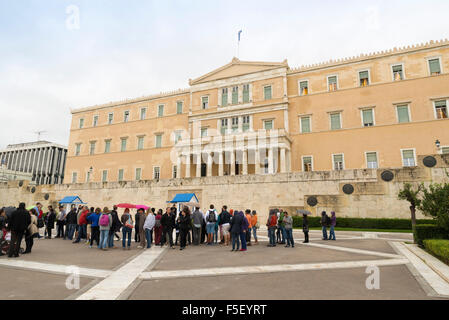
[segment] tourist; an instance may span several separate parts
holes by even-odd
[[[56,224],[57,228],[57,234],[56,238],[64,238],[64,228],[66,213],[63,206],[59,206],[59,213],[57,216],[57,220]]]
[[[243,216],[242,229],[240,233],[241,244],[242,248],[241,247],[240,251],[247,251],[247,246],[246,235],[248,231],[249,224],[248,220],[244,214],[243,211],[239,211],[239,215]]]
[[[149,211],[151,210],[147,210],[145,221],[143,227],[145,231],[146,244],[147,244],[146,248],[149,249],[151,248],[152,238],[152,231],[154,227],[155,223],[155,216]]]
[[[184,207],[182,211],[181,212],[179,219],[180,237],[180,250],[184,250],[186,246],[187,238],[187,234],[189,230],[191,223],[191,216],[190,211],[188,207]]]
[[[31,222],[31,218],[29,214],[25,209],[25,203],[20,203],[18,209],[13,212],[8,222],[8,227],[11,232],[11,240],[8,255],[9,258],[14,257],[19,257],[19,251],[22,239],[27,229]]]
[[[51,239],[52,237],[52,230],[54,229],[56,217],[56,214],[52,206],[48,206],[49,211],[46,216],[47,238],[47,239]],[[37,221],[36,224],[37,226]]]
[[[277,239],[277,243],[280,244],[284,244],[286,243],[285,236],[285,231],[283,219],[284,217],[284,213],[283,209],[279,209],[279,211],[277,215],[278,216],[278,220]]]
[[[237,211],[236,211],[233,216],[230,222],[230,230],[232,242],[232,248],[231,252],[235,251],[239,251],[240,247],[240,234],[242,230],[244,217],[242,216],[244,215],[239,215]]]
[[[322,227],[322,232],[323,236],[322,240],[328,240],[327,228],[328,226],[329,221],[329,217],[327,216],[326,211],[323,211],[321,214],[321,218],[320,223]]]
[[[27,229],[25,237],[26,248],[23,254],[26,254],[31,253],[34,242],[34,237],[36,237],[38,232],[39,232],[37,225],[37,213],[35,209],[31,209],[29,213],[31,220],[31,222]]]
[[[202,226],[204,220],[204,216],[202,212],[201,213],[200,208],[198,205],[192,215],[193,225],[192,231],[193,235],[193,244],[197,247],[200,243],[201,232]]]
[[[229,212],[227,210],[227,205],[223,206],[222,211],[220,215],[221,232],[223,235],[224,242],[225,246],[229,246],[230,244],[230,228],[231,228],[230,224],[231,220],[231,216]]]
[[[135,232],[134,235],[135,241],[136,243],[140,242],[140,232],[139,228],[140,222],[140,215],[138,210],[135,215],[135,224],[134,228]]]
[[[94,207],[91,207],[89,211],[89,212],[86,217],[87,221],[86,232],[86,244],[90,244],[90,240],[92,235],[92,221],[89,220],[88,217],[96,212]]]
[[[131,245],[131,241],[133,225],[133,221],[132,217],[128,208],[126,208],[121,218],[121,222],[123,226],[122,229],[122,244],[123,250],[130,250]],[[128,236],[128,240],[126,244],[126,241],[126,240]]]
[[[82,211],[79,216],[78,222],[79,228],[78,235],[76,239],[73,243],[78,243],[82,240],[80,239],[87,239],[87,217],[89,213],[89,210],[87,206],[84,206]]]
[[[275,235],[277,224],[277,210],[275,209],[270,209],[269,216],[267,220],[267,224],[269,241],[268,247],[275,247],[276,245],[276,240]]]
[[[248,209],[246,210],[245,211],[245,216],[248,222],[248,228],[246,234],[246,242],[247,246],[251,246],[251,240],[252,220],[251,211],[252,210]]]
[[[114,238],[115,236],[119,242],[120,238],[117,234],[118,231],[119,233],[122,226],[122,225],[118,216],[117,210],[117,206],[115,204],[112,211],[111,212],[112,221],[112,225],[110,229],[108,241],[108,247],[111,248],[116,248],[114,245]]]
[[[175,221],[174,221],[171,208],[167,206],[165,214],[164,212],[161,219],[162,231],[161,247],[168,242],[170,246],[170,248],[174,249],[173,242],[173,230]]]
[[[214,205],[210,205],[210,209],[207,211],[206,216],[206,226],[207,238],[207,242],[208,246],[213,244],[213,239],[215,231],[215,225],[217,221],[217,213],[215,209],[214,210]]]
[[[155,217],[155,226],[153,229],[154,238],[155,242],[155,245],[160,245],[162,236],[162,226],[161,222],[162,216],[162,209],[159,209]]]
[[[329,240],[331,240],[335,241],[336,239],[335,234],[336,218],[336,214],[333,210],[331,213],[330,224],[330,229]]]
[[[286,240],[286,248],[290,247],[294,248],[293,228],[293,218],[290,216],[289,216],[288,212],[284,212],[284,216],[283,221],[285,230]]]
[[[253,235],[255,242],[256,245],[258,245],[257,230],[259,227],[259,223],[257,215],[257,213],[254,209],[252,212],[251,222]]]
[[[218,242],[218,234],[220,219],[220,213],[219,215],[216,211],[217,220],[216,218],[217,221],[215,222],[213,238],[213,241],[216,245]]]
[[[43,228],[44,226],[43,214],[42,207],[43,207],[41,203],[39,202],[37,202],[35,207],[34,208],[38,216],[38,229]],[[43,238],[40,234],[40,232],[39,231],[37,238],[39,239]]]
[[[137,212],[136,216],[138,216],[139,223],[138,226],[140,243],[137,248],[140,249],[144,249],[146,246],[146,237],[144,227],[146,217],[144,209],[140,208],[142,209],[138,209]]]
[[[91,232],[90,243],[89,248],[92,248],[93,242],[95,240],[97,244],[97,245],[100,249],[100,234],[99,221],[101,212],[101,208],[96,208],[94,212],[87,217],[87,220],[91,222]]]
[[[305,214],[303,214],[303,231],[305,238],[306,239],[302,242],[305,243],[309,243],[309,231],[308,216]]]
[[[105,207],[99,219],[100,237],[100,249],[104,251],[108,250],[107,247],[108,246],[109,232],[112,225],[112,217],[111,217],[109,209]]]
[[[73,238],[77,224],[77,215],[75,206],[73,205],[70,212],[67,214],[66,219],[67,226],[66,229],[66,235],[65,235],[69,240],[73,240]]]
[[[4,255],[1,249],[1,246],[3,242],[4,231],[5,233],[6,229],[7,218],[5,210],[2,208],[0,208],[0,256],[2,256]]]

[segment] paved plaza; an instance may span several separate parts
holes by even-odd
[[[0,300],[41,299],[62,299],[81,300],[104,299],[157,300],[183,299],[192,300],[232,299],[245,300],[273,299],[291,300],[304,299],[449,299],[449,268],[411,243],[412,235],[363,232],[337,232],[337,241],[321,241],[320,231],[311,231],[311,244],[302,244],[303,236],[299,230],[294,232],[296,247],[292,249],[279,245],[275,248],[267,247],[266,231],[260,230],[260,245],[249,247],[247,252],[230,252],[231,248],[220,245],[212,246],[189,246],[183,251],[157,247],[147,250],[137,249],[137,244],[133,242],[132,251],[121,250],[121,241],[114,243],[120,248],[103,252],[84,244],[74,244],[60,239],[36,240],[32,254],[13,259],[0,257]],[[377,274],[378,269],[379,287],[369,285],[368,278]],[[75,281],[79,274],[79,288]]]

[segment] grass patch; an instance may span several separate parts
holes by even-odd
[[[401,233],[412,233],[412,230],[396,229],[378,229],[358,228],[341,228],[337,227],[336,226],[335,231],[347,231],[366,232],[382,232]],[[312,230],[321,230],[321,228],[319,227],[313,227],[308,229]],[[297,229],[303,229],[301,228],[294,228]]]
[[[423,241],[425,249],[428,252],[439,259],[445,263],[449,265],[449,240],[433,239],[429,239],[431,240],[425,240]]]

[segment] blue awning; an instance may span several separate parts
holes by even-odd
[[[199,202],[198,199],[194,193],[187,193],[183,194],[176,194],[176,195],[172,201],[168,201],[168,203],[178,203],[193,202],[193,200],[196,200],[196,202]]]
[[[58,202],[61,204],[86,204],[88,203],[84,203],[78,196],[68,196],[66,197],[60,201]]]

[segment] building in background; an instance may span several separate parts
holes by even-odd
[[[150,180],[231,175],[273,174],[277,173],[411,167],[417,166],[418,155],[449,153],[449,41],[444,40],[337,60],[291,69],[287,62],[246,62],[235,58],[228,64],[189,82],[189,88],[130,100],[73,110],[65,183]]]
[[[59,184],[63,182],[67,150],[65,146],[60,145],[46,141],[8,145],[5,150],[0,150],[0,161],[1,165],[0,172],[1,180],[29,180],[34,181],[37,185],[44,184]]]

